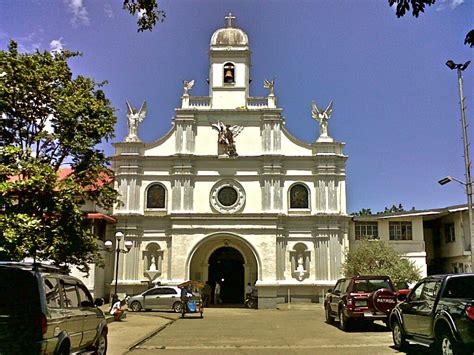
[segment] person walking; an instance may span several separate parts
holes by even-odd
[[[220,281],[216,281],[216,283],[214,291],[214,304],[222,304],[223,302],[220,296],[221,292],[221,286],[219,282]]]
[[[212,289],[209,283],[209,281],[207,281],[206,280],[205,285],[202,290],[202,295],[204,308],[209,306],[212,293]]]

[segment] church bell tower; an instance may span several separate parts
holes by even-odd
[[[235,109],[247,106],[247,99],[249,95],[250,65],[250,57],[251,53],[247,34],[241,29],[234,27],[235,16],[230,13],[225,18],[226,26],[215,31],[211,38],[209,54],[210,60],[210,73],[209,92],[212,102],[211,104],[213,109]]]

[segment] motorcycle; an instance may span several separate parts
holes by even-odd
[[[247,294],[244,303],[245,307],[257,309],[258,303],[258,297],[255,295],[251,294]]]

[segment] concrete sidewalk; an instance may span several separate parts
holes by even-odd
[[[113,317],[107,317],[109,330],[108,337],[108,349],[107,353],[111,355],[126,354],[129,350],[129,349],[152,336],[171,323],[180,317],[180,315],[173,312],[159,312],[155,311],[147,312],[132,312],[126,311],[126,317],[120,321],[113,321]]]

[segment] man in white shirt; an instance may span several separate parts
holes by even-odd
[[[214,295],[214,304],[220,303],[224,303],[223,302],[220,296],[221,291],[221,287],[219,281],[217,281],[215,286]]]

